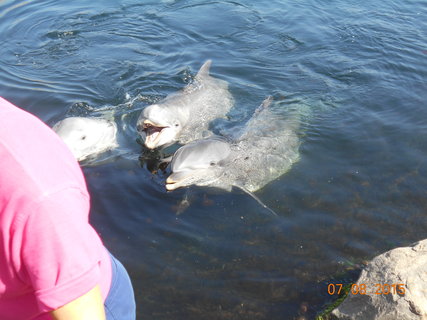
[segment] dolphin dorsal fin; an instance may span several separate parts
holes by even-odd
[[[256,109],[254,113],[255,115],[260,113],[263,110],[269,108],[273,100],[273,98],[272,96],[269,96],[265,99],[264,99],[260,106]]]
[[[200,80],[202,79],[210,76],[209,74],[210,68],[212,61],[213,60],[207,60],[201,67],[196,76],[196,79]]]

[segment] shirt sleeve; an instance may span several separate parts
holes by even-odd
[[[38,301],[41,311],[46,312],[54,310],[74,300],[94,288],[100,281],[100,265],[103,247],[102,243],[98,235],[88,222],[89,200],[87,196],[77,188],[68,188],[51,194],[34,204],[31,210],[22,226],[22,245],[21,249],[22,265],[25,270],[26,280],[31,286]]]

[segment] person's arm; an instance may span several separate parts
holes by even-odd
[[[103,301],[100,290],[98,285],[85,294],[80,297],[61,307],[55,310],[50,312],[50,313],[54,320],[106,320]]]

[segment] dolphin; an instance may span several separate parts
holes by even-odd
[[[69,148],[78,161],[82,161],[88,158],[115,148],[118,146],[117,141],[117,126],[115,122],[100,118],[70,117],[62,120],[55,124],[52,129],[56,132]]]
[[[164,99],[159,102],[146,107],[142,112],[137,121],[137,130],[144,141],[145,146],[150,149],[153,149],[171,144],[176,141],[183,144],[202,138],[207,131],[210,122],[217,118],[223,117],[227,114],[234,103],[234,99],[229,91],[227,82],[210,76],[209,71],[211,64],[211,60],[207,60],[202,66],[195,77],[193,82],[180,91],[169,95]]]
[[[209,138],[194,141],[178,149],[173,156],[170,167],[172,172],[166,181],[166,190],[171,190],[192,185],[214,187],[229,191],[234,187],[238,187],[252,196],[262,205],[266,207],[253,193],[287,172],[295,162],[299,161],[299,152],[300,140],[297,134],[299,126],[299,117],[284,118],[274,113],[270,106],[272,98],[268,97],[257,109],[252,117],[234,139],[228,140],[215,136]]]

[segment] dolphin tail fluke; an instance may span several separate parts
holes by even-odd
[[[256,195],[245,188],[241,186],[235,186],[237,187],[245,193],[252,197],[255,200],[264,208],[271,214],[275,216],[278,216],[278,214],[262,202],[263,201],[256,196]]]
[[[210,65],[211,67],[212,60],[207,60],[201,67],[196,76],[197,79],[199,80],[204,78],[209,77]]]

